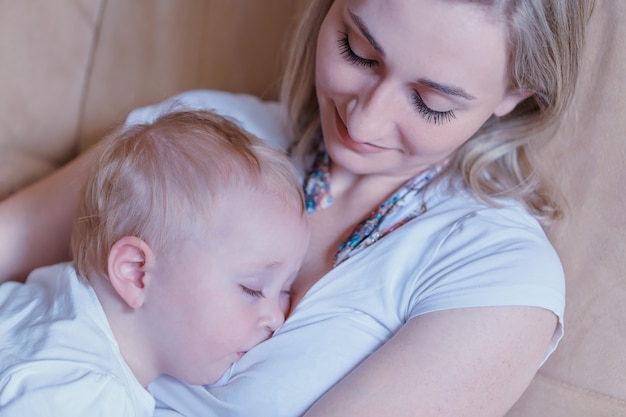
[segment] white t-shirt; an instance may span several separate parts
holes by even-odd
[[[419,315],[440,310],[478,306],[535,306],[553,311],[560,320],[545,358],[552,352],[563,334],[564,292],[564,276],[559,259],[538,223],[518,203],[502,201],[502,208],[490,207],[466,192],[452,191],[443,182],[427,191],[423,197],[404,206],[387,221],[392,224],[426,202],[427,211],[348,259],[332,270],[311,288],[273,337],[250,351],[216,384],[207,388],[187,385],[166,376],[158,380],[150,387],[157,400],[157,416],[175,415],[172,409],[184,416],[289,417],[299,416],[321,395],[385,342],[407,321]],[[254,120],[264,116],[267,126],[284,125],[284,111],[274,103],[264,103],[254,98],[210,91],[194,91],[176,97],[180,104],[191,103],[193,108],[204,108],[235,117],[243,127],[249,128],[258,136],[279,144],[288,142],[279,129],[264,132]],[[139,110],[130,116],[129,122],[148,121],[167,108],[166,104]]]
[[[77,276],[71,264],[67,263],[38,269],[31,273],[25,284],[10,282],[0,285],[0,417],[45,416],[82,417],[88,416],[143,417],[151,416],[154,411],[154,400],[151,394],[141,386],[123,360],[104,313],[92,288]]]

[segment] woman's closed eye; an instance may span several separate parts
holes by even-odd
[[[439,125],[449,121],[456,117],[453,111],[437,111],[430,108],[423,100],[420,94],[416,91],[414,91],[412,97],[412,103],[415,107],[420,115],[426,119],[426,121]],[[364,58],[356,54],[353,50],[350,45],[348,34],[345,32],[340,32],[340,36],[338,40],[338,46],[340,54],[345,60],[352,64],[370,69],[379,65],[378,61]]]
[[[259,290],[253,289],[243,285],[240,285],[240,286],[244,293],[256,298],[265,298],[265,296],[262,290]]]
[[[444,122],[448,122],[452,119],[456,117],[452,110],[446,111],[436,111],[427,106],[423,100],[421,96],[418,91],[413,91],[412,100],[413,104],[416,108],[419,114],[421,115],[429,122],[439,125],[443,124]]]
[[[353,64],[367,68],[372,68],[378,65],[377,61],[361,57],[354,52],[350,45],[350,44],[347,32],[340,32],[340,36],[338,40],[338,48],[341,56],[347,61]]]

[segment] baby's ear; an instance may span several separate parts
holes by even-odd
[[[145,300],[145,296],[146,274],[147,266],[153,262],[153,252],[146,242],[137,237],[131,236],[125,236],[114,243],[110,251],[108,261],[108,274],[112,285],[116,291],[129,307],[136,309],[142,306]]]

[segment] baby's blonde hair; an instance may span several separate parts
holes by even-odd
[[[300,182],[290,161],[284,153],[274,149],[224,117],[205,111],[176,111],[157,118],[153,123],[119,127],[105,139],[102,152],[87,180],[72,233],[71,246],[78,274],[90,280],[95,276],[106,277],[109,250],[116,241],[125,236],[141,237],[156,253],[165,253],[196,234],[205,232],[210,221],[214,202],[218,199],[228,197],[228,192],[241,187],[249,187],[267,193],[267,198],[283,200],[287,210],[295,210],[303,216],[305,211]]]
[[[582,57],[584,30],[594,4],[594,0],[449,0],[472,2],[505,21],[508,28],[510,91],[531,92],[530,97],[523,101],[506,117],[493,116],[454,154],[446,172],[461,179],[464,185],[485,201],[493,203],[498,197],[507,196],[520,200],[534,216],[545,223],[559,216],[559,201],[536,171],[537,145],[551,137],[570,103],[575,89]],[[319,29],[334,0],[311,0],[292,39],[280,97],[287,105],[291,135],[295,139],[294,154],[301,158],[310,153],[321,139],[321,123],[315,89],[315,53]]]

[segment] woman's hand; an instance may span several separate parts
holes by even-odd
[[[556,316],[550,311],[533,307],[477,307],[434,312],[410,320],[394,337],[327,393],[306,413],[305,417],[357,416],[361,417],[386,415],[397,417],[409,416],[440,417],[502,417],[526,389],[543,359],[556,326]]]

